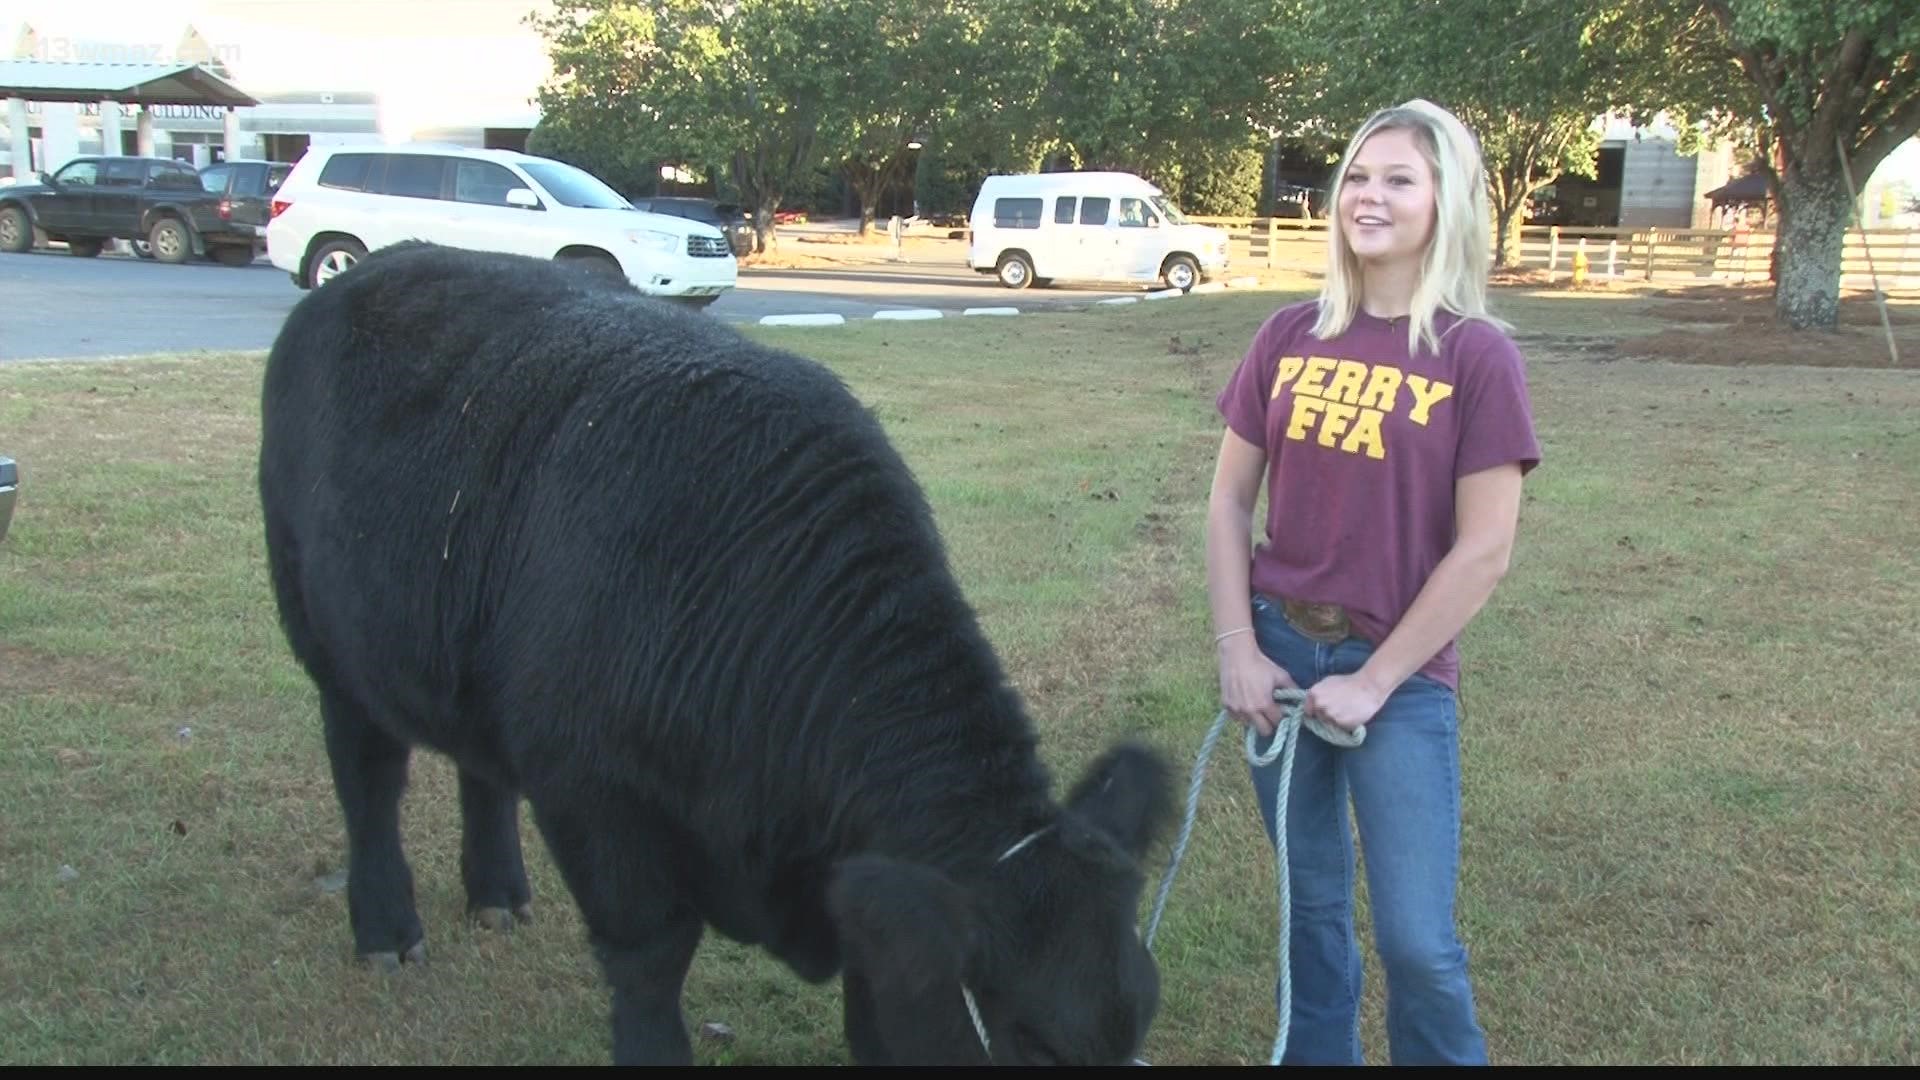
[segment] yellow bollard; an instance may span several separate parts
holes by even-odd
[[[1584,237],[1573,255],[1571,283],[1572,287],[1581,287],[1587,282],[1589,263],[1586,251]]]

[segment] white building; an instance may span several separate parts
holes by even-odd
[[[311,144],[343,141],[424,139],[519,148],[539,116],[535,96],[550,69],[544,41],[525,19],[530,12],[550,13],[550,0],[72,0],[0,0],[0,61],[32,62],[70,70],[75,64],[160,67],[201,64],[258,103],[236,109],[238,130],[232,156],[293,161]],[[137,108],[25,100],[9,104],[9,130],[0,137],[0,176],[13,166],[16,125],[24,118],[27,166],[17,171],[51,170],[76,154],[141,150],[205,164],[228,157],[228,118],[219,106],[159,105]],[[102,139],[102,130],[120,132],[121,146]]]
[[[1747,162],[1738,158],[1728,143],[1687,156],[1678,152],[1679,133],[1663,117],[1639,129],[1619,118],[1602,118],[1596,178],[1558,177],[1551,195],[1564,205],[1563,223],[1641,228],[1716,228],[1708,193],[1747,173]],[[1867,227],[1899,225],[1905,197],[1920,193],[1920,140],[1910,140],[1881,163],[1865,183],[1861,201],[1862,220]]]

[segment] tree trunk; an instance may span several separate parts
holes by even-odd
[[[876,222],[878,201],[894,183],[900,174],[904,158],[903,154],[893,154],[876,165],[857,159],[848,161],[844,173],[859,202],[861,210],[859,236],[864,239],[870,235]]]
[[[1521,264],[1521,231],[1527,199],[1523,193],[1516,197],[1503,196],[1494,206],[1497,234],[1496,269],[1518,268]]]
[[[777,245],[774,228],[774,211],[778,203],[778,198],[755,205],[753,213],[753,225],[755,233],[755,253],[763,253],[773,250]]]
[[[730,175],[735,189],[739,192],[742,205],[749,209],[755,234],[755,253],[762,253],[772,250],[777,246],[774,231],[774,213],[779,205],[784,193],[774,188],[775,181],[760,164],[758,156],[750,157],[746,152],[736,151],[730,163]]]
[[[1831,176],[1812,175],[1790,167],[1781,179],[1782,224],[1775,244],[1778,269],[1775,303],[1777,317],[1793,329],[1837,329],[1842,252],[1851,217],[1852,194],[1836,168]]]

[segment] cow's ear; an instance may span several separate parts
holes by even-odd
[[[1171,772],[1161,754],[1138,743],[1123,743],[1112,748],[1091,764],[1074,786],[1067,801],[1069,810],[1106,834],[1136,859],[1142,858],[1172,815]]]
[[[975,927],[964,891],[936,869],[879,856],[860,856],[838,863],[828,889],[827,906],[841,937],[848,964],[860,968],[877,993],[913,997],[960,980]]]

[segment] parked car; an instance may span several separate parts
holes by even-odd
[[[316,146],[301,158],[272,200],[267,235],[269,260],[303,289],[319,287],[369,252],[410,238],[475,250],[506,252],[575,263],[587,271],[626,278],[640,292],[703,307],[736,286],[737,260],[726,237],[711,225],[681,217],[638,210],[600,179],[572,165],[524,153],[436,144]]]
[[[145,242],[158,261],[180,264],[197,255],[236,262],[242,250],[248,262],[261,243],[252,228],[219,213],[223,197],[205,190],[199,171],[187,163],[168,158],[127,156],[85,156],[72,159],[52,175],[40,174],[37,182],[0,188],[0,251],[25,252],[34,246],[36,230],[50,241],[65,242],[71,255],[96,257],[109,241]]]
[[[213,164],[198,171],[202,189],[218,198],[210,213],[223,224],[223,231],[250,237],[248,244],[223,243],[211,248],[208,255],[228,265],[247,265],[266,251],[266,226],[270,213],[270,199],[293,168],[293,163],[258,160],[234,160]],[[151,244],[137,240],[133,246],[138,257],[153,258]]]
[[[1158,188],[1137,175],[1117,172],[1065,172],[990,176],[983,182],[970,218],[969,265],[979,273],[996,275],[1006,288],[1020,289],[1057,280],[1153,282],[1184,290],[1227,271],[1229,235],[1222,229],[1189,222]]]
[[[755,236],[753,227],[745,211],[738,204],[724,203],[704,198],[680,196],[654,196],[629,200],[636,209],[656,213],[678,216],[711,224],[727,236],[736,257],[744,257],[753,251]]]
[[[10,457],[0,456],[0,540],[4,540],[9,528],[17,491],[17,463]]]

